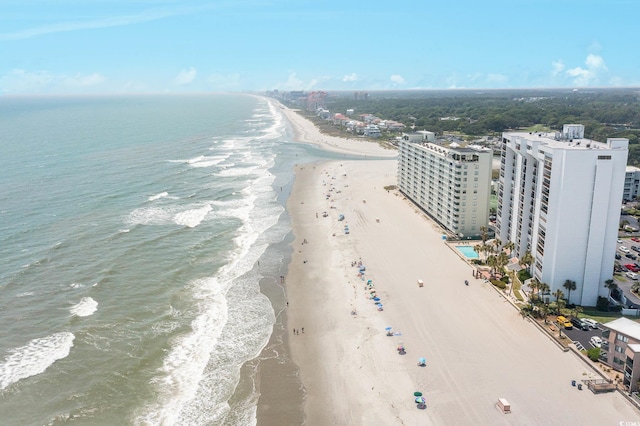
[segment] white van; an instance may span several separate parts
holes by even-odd
[[[626,273],[626,275],[627,277],[633,280],[637,280],[639,275],[633,272],[630,271]]]
[[[596,347],[600,348],[602,345],[602,339],[598,336],[592,336],[590,340],[590,343],[595,347]]]

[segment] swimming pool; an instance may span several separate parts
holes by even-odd
[[[466,258],[471,259],[478,259],[479,257],[478,253],[474,251],[473,246],[461,245],[459,246],[455,246],[455,248],[463,254]]]

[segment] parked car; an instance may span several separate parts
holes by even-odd
[[[631,251],[625,246],[621,246],[618,248],[621,252],[625,253],[629,253]]]
[[[580,319],[576,317],[572,317],[571,320],[571,322],[576,328],[587,331],[589,330],[589,326]]]
[[[638,278],[638,274],[634,272],[628,271],[625,275],[629,278],[633,280],[637,280]]]
[[[602,345],[602,339],[598,336],[592,336],[590,340],[590,343],[595,347],[596,347],[600,348]]]
[[[640,238],[636,237],[632,237],[631,239],[632,241],[640,243]]]
[[[590,327],[594,329],[598,328],[599,324],[598,322],[590,318],[585,318],[581,320],[588,325]]]
[[[637,256],[633,254],[629,253],[628,253],[624,255],[626,256],[624,257],[626,257],[633,260],[637,260]]]
[[[573,327],[572,323],[563,316],[557,316],[556,320],[560,326],[564,327],[566,329],[572,329]]]
[[[615,258],[616,260],[620,260],[622,257],[619,253],[615,253]]]
[[[633,245],[632,247],[631,245],[631,250],[638,252],[640,252],[640,247]]]

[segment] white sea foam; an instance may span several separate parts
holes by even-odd
[[[18,298],[31,296],[35,293],[31,291],[27,291],[27,292],[20,293],[15,296],[18,297]]]
[[[173,213],[164,208],[158,207],[144,207],[133,210],[127,217],[126,222],[133,225],[159,225],[169,223],[173,217]]]
[[[65,358],[69,355],[75,336],[69,332],[59,332],[43,338],[37,338],[30,341],[27,345],[10,350],[8,355],[0,365],[0,390],[4,389],[16,382],[22,379],[42,373],[57,360]]]
[[[228,158],[230,154],[222,154],[224,155],[208,156],[203,155],[189,159],[185,160],[170,160],[170,162],[187,164],[192,167],[196,168],[211,167],[216,165],[222,162]]]
[[[196,280],[189,286],[197,314],[191,325],[191,331],[174,339],[170,350],[152,382],[158,397],[136,413],[135,424],[219,424],[228,410],[228,400],[238,381],[240,366],[247,360],[256,356],[268,340],[271,322],[265,320],[265,315],[270,315],[274,321],[269,301],[258,291],[256,278],[250,282],[251,294],[242,293],[242,299],[229,306],[229,290],[243,274],[247,273],[266,249],[267,243],[256,244],[264,231],[276,224],[283,208],[274,201],[272,185],[274,176],[268,173],[269,162],[265,162],[261,171],[262,176],[252,180],[243,191],[244,197],[238,200],[210,203],[218,207],[226,207],[218,213],[240,217],[243,223],[239,231],[240,235],[234,239],[236,247],[229,262],[219,270],[215,276]],[[235,316],[233,323],[228,322],[230,313]]]
[[[148,201],[154,201],[168,196],[168,192],[165,191],[155,195],[148,197]]]
[[[184,211],[176,214],[173,219],[174,223],[192,228],[198,226],[212,209],[211,203],[199,208]]]
[[[71,314],[80,317],[84,317],[92,315],[93,313],[97,311],[98,302],[93,299],[94,298],[88,297],[83,297],[80,302],[70,308],[69,310]]]
[[[70,288],[76,289],[84,287],[84,285],[83,284],[74,282],[69,285]]]

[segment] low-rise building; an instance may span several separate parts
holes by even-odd
[[[623,373],[623,383],[631,393],[638,391],[638,382],[640,379],[640,324],[627,318],[622,317],[604,324],[601,351],[601,360],[612,368]]]
[[[625,178],[624,185],[623,200],[628,201],[637,199],[640,194],[640,168],[635,167],[631,166],[627,166],[625,170]]]

